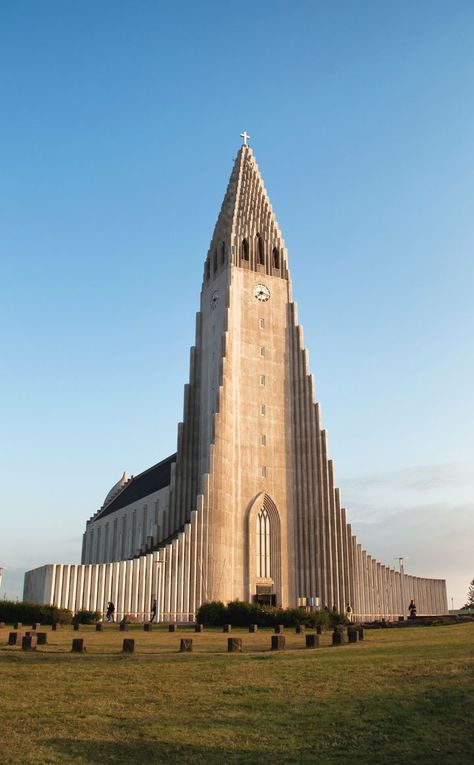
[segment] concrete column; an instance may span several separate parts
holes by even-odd
[[[324,541],[326,564],[326,603],[331,610],[334,599],[333,580],[332,574],[333,570],[332,548],[331,542],[333,531],[331,518],[329,508],[329,484],[328,471],[327,448],[327,439],[326,431],[321,431],[321,450],[322,472],[322,505],[324,521]]]

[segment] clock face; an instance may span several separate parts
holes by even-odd
[[[211,308],[213,309],[217,306],[219,298],[219,294],[216,290],[211,297],[210,302]]]
[[[257,284],[254,289],[254,295],[256,299],[262,302],[268,301],[270,298],[270,293],[269,288],[262,284]]]

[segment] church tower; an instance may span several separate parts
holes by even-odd
[[[246,133],[238,154],[205,261],[200,310],[196,324],[196,345],[191,349],[190,381],[185,390],[184,419],[179,427],[177,460],[170,500],[169,533],[178,528],[197,541],[192,554],[188,609],[193,612],[204,601],[237,599],[294,607],[302,604],[343,610],[349,602],[357,613],[403,611],[404,583],[397,572],[368,555],[353,535],[335,483],[333,462],[328,457],[326,432],[321,427],[319,407],[315,399],[315,388],[292,294],[286,247]],[[434,581],[429,607],[443,610],[445,598],[444,582]],[[179,610],[171,579],[171,598],[163,604],[163,610]]]
[[[189,383],[185,386],[183,422],[178,426],[178,452],[133,478],[124,475],[108,494],[100,510],[87,522],[81,565],[49,564],[26,574],[24,598],[71,608],[103,609],[108,599],[115,603],[117,612],[145,618],[154,602],[159,620],[192,621],[200,604],[210,600],[259,602],[281,606],[328,607],[343,611],[349,602],[357,619],[396,618],[405,612],[408,598],[416,601],[420,613],[445,613],[447,606],[445,581],[408,576],[378,562],[361,547],[351,530],[335,484],[333,462],[328,458],[326,433],[321,427],[319,408],[291,286],[286,247],[253,153],[244,134],[205,261],[195,345],[191,350]]]
[[[285,245],[251,148],[244,143],[238,154],[205,262],[200,311],[197,317],[196,346],[192,349],[190,382],[185,391],[184,421],[179,430],[175,483],[171,498],[170,532],[190,520],[193,509],[203,518],[202,581],[201,599],[250,600],[257,595],[276,604],[293,602],[299,590],[294,575],[297,566],[294,485],[295,477],[295,408],[293,356],[294,352],[293,311]]]

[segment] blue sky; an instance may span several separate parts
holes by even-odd
[[[248,6],[218,2],[43,2],[4,0],[0,5],[0,200],[1,454],[2,488],[0,564],[6,568],[3,592],[20,595],[23,570],[48,562],[77,562],[84,525],[124,469],[135,474],[174,451],[204,259],[243,129],[247,129],[287,244],[294,289],[339,484],[354,528],[369,551],[385,561],[406,553],[408,573],[447,577],[449,596],[460,606],[474,573],[471,542],[474,535],[473,335],[474,107],[474,5],[470,2],[258,2]]]

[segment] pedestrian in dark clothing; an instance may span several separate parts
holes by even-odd
[[[153,602],[152,606],[151,611],[150,623],[154,621],[156,617],[157,609],[157,603],[156,598]]]
[[[106,615],[106,619],[109,623],[110,621],[114,622],[114,617],[115,607],[113,603],[114,602],[108,602],[107,607]]]

